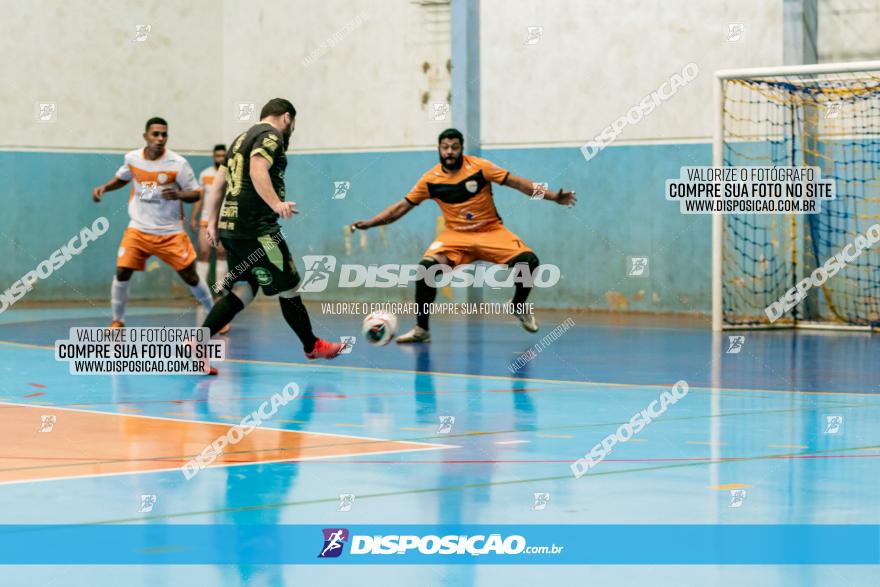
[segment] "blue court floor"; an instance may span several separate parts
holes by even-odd
[[[104,307],[18,306],[0,315],[0,423],[5,407],[20,405],[231,424],[292,381],[303,393],[264,426],[277,429],[444,445],[442,449],[320,458],[207,469],[188,482],[175,470],[0,483],[0,524],[312,524],[330,526],[369,524],[880,524],[880,336],[860,333],[756,332],[713,334],[704,321],[558,312],[539,313],[542,331],[532,336],[504,318],[434,318],[431,345],[371,347],[358,340],[351,353],[330,362],[308,363],[274,303],[260,303],[241,313],[226,339],[230,360],[218,364],[220,376],[74,376],[54,358],[53,344],[73,326],[105,326],[108,321]],[[0,585],[128,586],[201,585],[622,585],[827,586],[880,584],[879,567],[850,565],[631,566],[473,565],[447,566],[257,566],[0,566]],[[690,393],[578,480],[569,465],[679,380],[687,381]],[[193,326],[196,319],[191,307],[133,305],[126,326]],[[317,335],[330,339],[359,334],[360,316],[322,316],[319,306],[309,306]],[[571,318],[575,325],[512,373],[511,364],[557,325]],[[20,466],[22,455],[0,450],[0,473]],[[88,460],[88,446],[70,438],[70,458]],[[726,353],[733,334],[746,336],[739,353]],[[157,496],[152,512],[138,512],[144,494]],[[356,496],[350,511],[337,511],[342,493]],[[550,493],[545,508],[535,509],[535,493]],[[440,432],[440,417],[454,416],[451,431]]]

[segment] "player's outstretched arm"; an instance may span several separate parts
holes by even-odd
[[[94,202],[100,202],[104,194],[109,191],[113,191],[121,188],[128,184],[130,180],[123,180],[115,176],[113,178],[104,184],[93,189],[92,196]]]
[[[362,230],[366,230],[375,226],[391,224],[409,212],[414,206],[405,199],[403,199],[391,205],[374,217],[368,220],[362,221],[358,221],[352,224],[352,228]]]
[[[205,198],[201,198],[194,203],[191,209],[190,220],[190,227],[192,231],[197,233],[199,229],[200,219],[202,208],[204,204],[205,199],[207,196],[207,189],[206,191]]]
[[[507,178],[503,185],[510,187],[517,190],[531,198],[553,201],[561,205],[574,206],[577,200],[574,191],[566,191],[561,188],[556,192],[552,192],[548,189],[544,188],[543,184],[534,182],[522,177],[510,174]]]

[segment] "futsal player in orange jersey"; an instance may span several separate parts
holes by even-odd
[[[456,129],[447,129],[438,136],[439,163],[426,172],[404,199],[390,206],[371,219],[356,222],[351,227],[362,230],[394,222],[425,200],[432,199],[439,205],[447,227],[427,249],[420,264],[427,270],[438,264],[455,266],[480,260],[513,266],[526,263],[532,276],[540,263],[537,256],[518,236],[503,225],[494,203],[491,184],[495,183],[513,188],[531,197],[543,192],[543,199],[572,207],[576,201],[575,192],[560,189],[555,193],[544,190],[536,191],[536,186],[541,185],[515,175],[485,159],[463,154],[463,135]],[[428,305],[436,298],[436,289],[423,278],[416,282],[417,324],[415,328],[397,338],[397,343],[430,342]],[[513,305],[524,304],[531,290],[531,285],[517,282],[512,301]],[[534,316],[528,312],[515,315],[527,331],[536,332],[539,327]]]

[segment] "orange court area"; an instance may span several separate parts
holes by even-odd
[[[0,403],[0,443],[4,448],[0,458],[0,483],[163,471],[182,467],[218,438],[226,434],[233,424],[201,422],[136,415],[118,414],[42,406],[19,405]],[[209,467],[380,454],[450,448],[446,445],[275,429],[261,427],[254,429],[237,444],[227,446],[224,452],[211,463]]]

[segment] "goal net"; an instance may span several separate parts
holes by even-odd
[[[713,217],[713,328],[750,328],[772,325],[765,309],[874,224],[880,220],[880,62],[811,66],[717,73],[713,166],[803,166],[820,168],[822,179],[832,179],[836,187],[836,200],[822,202],[819,214],[759,214],[717,215]],[[860,255],[773,322],[772,326],[869,327],[880,322],[880,243]]]

